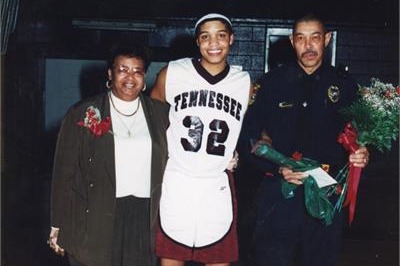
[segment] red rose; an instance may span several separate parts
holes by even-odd
[[[110,127],[110,117],[108,117],[104,120],[103,120],[99,123],[94,124],[92,128],[91,129],[92,133],[96,136],[100,136],[107,133],[109,131]]]
[[[342,187],[339,183],[336,187],[335,192],[338,196],[339,195],[342,193]]]
[[[302,158],[302,153],[301,153],[297,151],[296,151],[292,154],[292,158],[296,161],[300,161]]]
[[[385,93],[385,97],[390,98],[392,97],[392,94],[390,90],[387,90]]]

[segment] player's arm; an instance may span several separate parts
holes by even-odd
[[[255,87],[253,83],[250,84],[249,93],[249,98],[251,98],[255,93]]]
[[[163,67],[157,75],[157,77],[154,85],[151,91],[151,98],[159,100],[163,102],[166,102],[165,92],[166,76],[167,71],[167,67]]]

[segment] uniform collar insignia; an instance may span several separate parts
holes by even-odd
[[[328,88],[327,93],[328,97],[331,102],[334,103],[338,102],[338,101],[340,97],[340,89],[336,86],[332,85]]]
[[[285,102],[281,102],[277,105],[281,108],[289,108],[293,107],[293,103],[288,102],[284,101]]]

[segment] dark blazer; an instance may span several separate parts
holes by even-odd
[[[58,242],[68,253],[73,255],[76,259],[88,266],[112,266],[110,261],[116,199],[115,194],[115,186],[114,138],[111,132],[98,137],[94,136],[87,128],[78,125],[78,121],[83,121],[87,107],[92,106],[97,107],[100,111],[102,119],[110,116],[110,107],[107,94],[102,94],[76,104],[70,108],[64,119],[59,133],[54,161],[52,185],[51,226],[60,228]],[[157,219],[162,179],[167,159],[167,152],[166,131],[168,124],[168,106],[141,94],[140,98],[144,111],[152,141],[151,186],[151,209],[150,226],[152,230],[152,243],[154,243],[154,230],[157,223]],[[131,162],[133,168],[135,162]]]

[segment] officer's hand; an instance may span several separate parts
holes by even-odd
[[[302,185],[303,183],[303,179],[307,177],[309,175],[303,172],[295,172],[290,169],[291,168],[284,167],[280,167],[279,169],[279,173],[281,173],[286,181],[298,185]]]
[[[57,228],[51,227],[51,231],[49,237],[49,238],[47,241],[47,243],[54,252],[58,255],[64,256],[65,252],[64,249],[57,244],[59,229],[60,228]]]
[[[272,146],[272,140],[267,134],[263,133],[261,136],[261,138],[254,143],[252,143],[252,146],[251,153],[255,153],[255,152],[260,145],[265,144],[269,146]]]
[[[349,157],[349,162],[353,164],[356,167],[364,168],[368,164],[369,158],[369,152],[367,148],[365,147],[361,147],[352,154]]]

